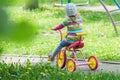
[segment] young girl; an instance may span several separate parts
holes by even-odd
[[[59,43],[58,47],[50,54],[48,55],[48,59],[51,61],[53,61],[55,56],[57,55],[62,48],[71,45],[69,44],[77,41],[80,39],[80,36],[77,36],[76,33],[79,33],[83,31],[82,28],[81,23],[82,25],[82,21],[77,12],[77,8],[76,5],[75,5],[72,3],[68,3],[65,7],[66,15],[67,13],[67,18],[61,23],[55,27],[54,26],[53,30],[57,30],[61,29],[65,27],[67,27],[67,37]]]

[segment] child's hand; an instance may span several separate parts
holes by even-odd
[[[50,29],[55,31],[57,31],[53,28]]]
[[[58,25],[51,29],[55,31],[58,30],[62,29],[64,26],[61,24]]]

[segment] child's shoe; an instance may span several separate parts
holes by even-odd
[[[54,61],[54,57],[53,59],[51,54],[48,54],[48,61]]]

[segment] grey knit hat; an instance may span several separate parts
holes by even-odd
[[[71,16],[77,14],[77,9],[76,5],[72,3],[68,3],[65,7],[66,12],[67,16]]]

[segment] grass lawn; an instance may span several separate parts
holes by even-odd
[[[32,11],[26,10],[22,10],[24,9],[20,6],[14,6],[6,8],[7,13],[9,16],[9,20],[15,24],[22,26],[23,34],[27,34],[26,33],[24,30],[26,26],[32,25],[32,28],[34,28],[34,35],[30,39],[23,42],[19,42],[12,40],[1,39],[0,44],[0,53],[3,54],[12,54],[33,55],[47,55],[48,53],[53,51],[54,49],[58,44],[60,40],[59,35],[59,33],[51,30],[51,28],[58,24],[63,20],[65,16],[64,9],[60,7],[53,7],[52,5],[42,4],[44,5],[40,5],[40,8]],[[86,58],[87,57],[91,55],[94,55],[98,57],[98,59],[111,60],[120,60],[120,53],[119,55],[120,49],[120,36],[115,34],[113,27],[106,13],[102,12],[96,12],[80,10],[79,8],[80,15],[82,16],[83,22],[83,27],[85,32],[87,32],[87,37],[86,35],[84,40],[85,44],[85,47],[82,49],[85,54]],[[117,20],[119,20],[120,18],[118,17],[119,15],[113,17]],[[118,26],[118,32],[120,32],[120,26]],[[21,24],[23,23],[27,23],[27,25]],[[18,31],[19,33],[19,28]],[[29,32],[32,30],[28,31]]]

